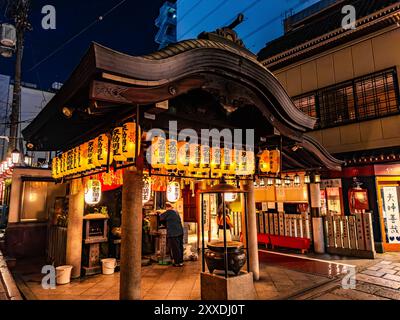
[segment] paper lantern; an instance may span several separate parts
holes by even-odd
[[[112,162],[113,157],[112,150],[110,150],[110,155],[108,155],[109,139],[107,135],[106,134],[102,134],[96,138],[97,140],[97,161],[99,165],[103,167],[107,166],[107,158],[108,160],[108,164],[111,164]]]
[[[57,170],[57,165],[58,167],[57,161],[58,163],[58,158],[56,157],[55,156],[52,160],[52,176],[54,179],[58,179]]]
[[[81,152],[82,171],[86,171],[91,169],[90,168],[88,165],[88,143],[86,142],[80,146]]]
[[[200,167],[200,145],[198,144],[190,144],[189,147],[190,153],[189,170],[192,174],[196,174]]]
[[[95,168],[100,168],[101,166],[98,160],[97,154],[98,148],[98,138],[91,140],[88,143],[88,165],[94,169]]]
[[[142,200],[143,204],[147,203],[151,198],[151,179],[147,176],[148,177],[144,177],[143,182],[144,183],[143,185]]]
[[[178,161],[178,144],[177,140],[172,139],[168,139],[166,143],[167,147],[166,159],[166,163],[165,168],[168,170],[175,170],[177,169]]]
[[[78,173],[82,172],[83,171],[82,168],[81,146],[77,146],[75,149],[75,172]]]
[[[111,141],[113,153],[113,159],[116,161],[126,161],[126,157],[123,154],[123,146],[122,141],[123,131],[123,127],[115,127],[112,133],[112,143]]]
[[[71,175],[73,172],[73,152],[72,150],[68,150],[67,153],[67,175]]]
[[[177,202],[180,198],[180,185],[178,182],[174,181],[170,182],[169,182],[167,186],[167,201],[173,203]]]
[[[190,152],[189,147],[189,143],[187,142],[181,141],[179,142],[178,143],[178,169],[182,174],[182,172],[186,172],[189,168]]]
[[[254,174],[255,169],[254,158],[254,152],[252,151],[243,150],[239,149],[235,149],[234,153],[235,157],[235,174],[238,175],[250,175]]]
[[[214,177],[219,177],[222,175],[221,166],[221,149],[218,147],[212,147],[211,150],[210,161],[211,175]]]
[[[265,150],[261,153],[259,161],[259,168],[262,173],[266,173],[270,172],[270,154],[269,150]]]
[[[271,150],[270,152],[269,150],[270,162],[270,172],[275,173],[279,173],[281,169],[280,168],[280,163],[281,155],[279,150]]]
[[[234,160],[234,151],[227,147],[221,149],[221,170],[223,174],[235,175],[236,164]]]
[[[139,150],[140,148],[140,142],[141,134],[140,129],[139,127],[138,139],[138,143],[136,143],[136,123],[134,122],[128,122],[123,125],[122,130],[122,155],[127,159],[125,160],[131,162],[135,161],[136,153],[136,145],[138,145]]]
[[[210,167],[210,156],[211,158],[210,151],[210,146],[206,144],[201,144],[200,149],[200,167],[204,169],[209,169]]]
[[[95,179],[91,179],[87,181],[85,191],[85,202],[89,205],[94,205],[99,203],[101,199],[101,182]]]
[[[153,168],[160,169],[165,167],[166,163],[166,139],[163,137],[159,136],[152,138],[151,151],[151,164]]]

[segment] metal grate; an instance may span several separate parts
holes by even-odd
[[[399,90],[396,69],[394,68],[383,71],[325,88],[319,90],[305,95],[299,96],[294,98],[294,104],[302,111],[310,116],[319,118],[318,127],[323,128],[335,126],[343,124],[371,119],[389,115],[399,113]]]

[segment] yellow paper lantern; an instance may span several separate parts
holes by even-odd
[[[86,144],[88,145],[87,158],[87,162],[89,169],[93,169],[97,167],[98,162],[97,161],[97,155],[95,151],[96,149],[95,140],[91,140]]]
[[[178,182],[174,181],[170,182],[169,182],[167,186],[167,201],[173,203],[177,202],[180,198],[180,185]]]
[[[82,166],[81,164],[82,170],[82,171],[86,171],[90,170],[90,167],[88,165],[88,143],[86,142],[80,146],[81,152],[81,160]]]
[[[230,175],[234,175],[235,173],[235,169],[236,165],[234,159],[234,151],[227,147],[225,147],[221,149],[221,170],[223,174]]]
[[[178,161],[178,144],[177,140],[172,139],[168,139],[166,144],[167,144],[166,164],[165,167],[168,170],[175,170],[177,169]]]
[[[55,156],[52,160],[52,176],[54,179],[58,179],[57,170],[57,166],[58,158],[56,157]]]
[[[123,146],[122,141],[123,131],[123,127],[117,127],[113,130],[112,135],[112,140],[111,144],[112,144],[113,155],[113,159],[116,161],[126,161],[126,157],[123,154]]]
[[[212,147],[211,150],[210,161],[211,175],[214,177],[220,177],[222,173],[221,168],[221,149],[218,147]]]
[[[270,152],[269,150],[265,150],[261,153],[259,161],[259,168],[262,173],[267,173],[271,171],[270,168]]]
[[[159,136],[152,138],[151,153],[151,164],[153,168],[160,169],[165,167],[166,163],[166,141],[164,137]]]
[[[189,166],[189,170],[191,173],[192,174],[196,174],[200,167],[200,148],[199,144],[191,144],[189,145],[190,155]]]
[[[125,160],[131,162],[135,161],[136,153],[136,123],[134,122],[128,122],[123,125],[122,130],[122,155],[127,159]],[[141,132],[139,127],[138,140],[139,140],[137,144],[139,149],[140,149],[140,144]]]
[[[75,149],[75,168],[76,166],[75,171],[77,173],[81,173],[83,171],[82,166],[82,161],[81,146],[77,146]]]
[[[280,163],[281,155],[279,150],[273,150],[269,152],[270,162],[270,172],[275,173],[279,173],[280,171]]]
[[[181,141],[179,142],[178,143],[178,169],[181,173],[185,172],[189,170],[190,154],[189,142]]]
[[[113,157],[112,150],[110,150],[110,155],[108,155],[109,141],[109,137],[105,134],[101,134],[101,135],[97,137],[97,161],[100,166],[107,166],[107,158],[108,160],[108,164],[111,164],[112,162]]]
[[[211,168],[210,167],[210,157],[211,159],[210,150],[210,146],[206,144],[201,144],[200,149],[200,168],[207,169]]]
[[[99,203],[101,199],[101,182],[95,179],[91,179],[87,181],[85,189],[85,202],[89,205],[94,205]]]

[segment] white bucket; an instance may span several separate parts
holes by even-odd
[[[108,259],[103,259],[101,260],[102,264],[102,273],[106,275],[108,275],[113,274],[115,269],[117,265],[116,259],[114,258],[106,258]]]
[[[56,267],[56,283],[61,285],[70,283],[71,273],[73,266],[69,265],[64,265],[66,266],[62,266]]]

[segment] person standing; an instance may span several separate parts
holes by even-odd
[[[179,267],[183,266],[183,239],[184,231],[182,226],[182,222],[178,212],[174,208],[171,203],[167,202],[166,205],[166,211],[160,215],[160,222],[166,225],[167,231],[167,238],[168,244],[171,250],[171,254],[174,261],[174,266],[179,266]]]

